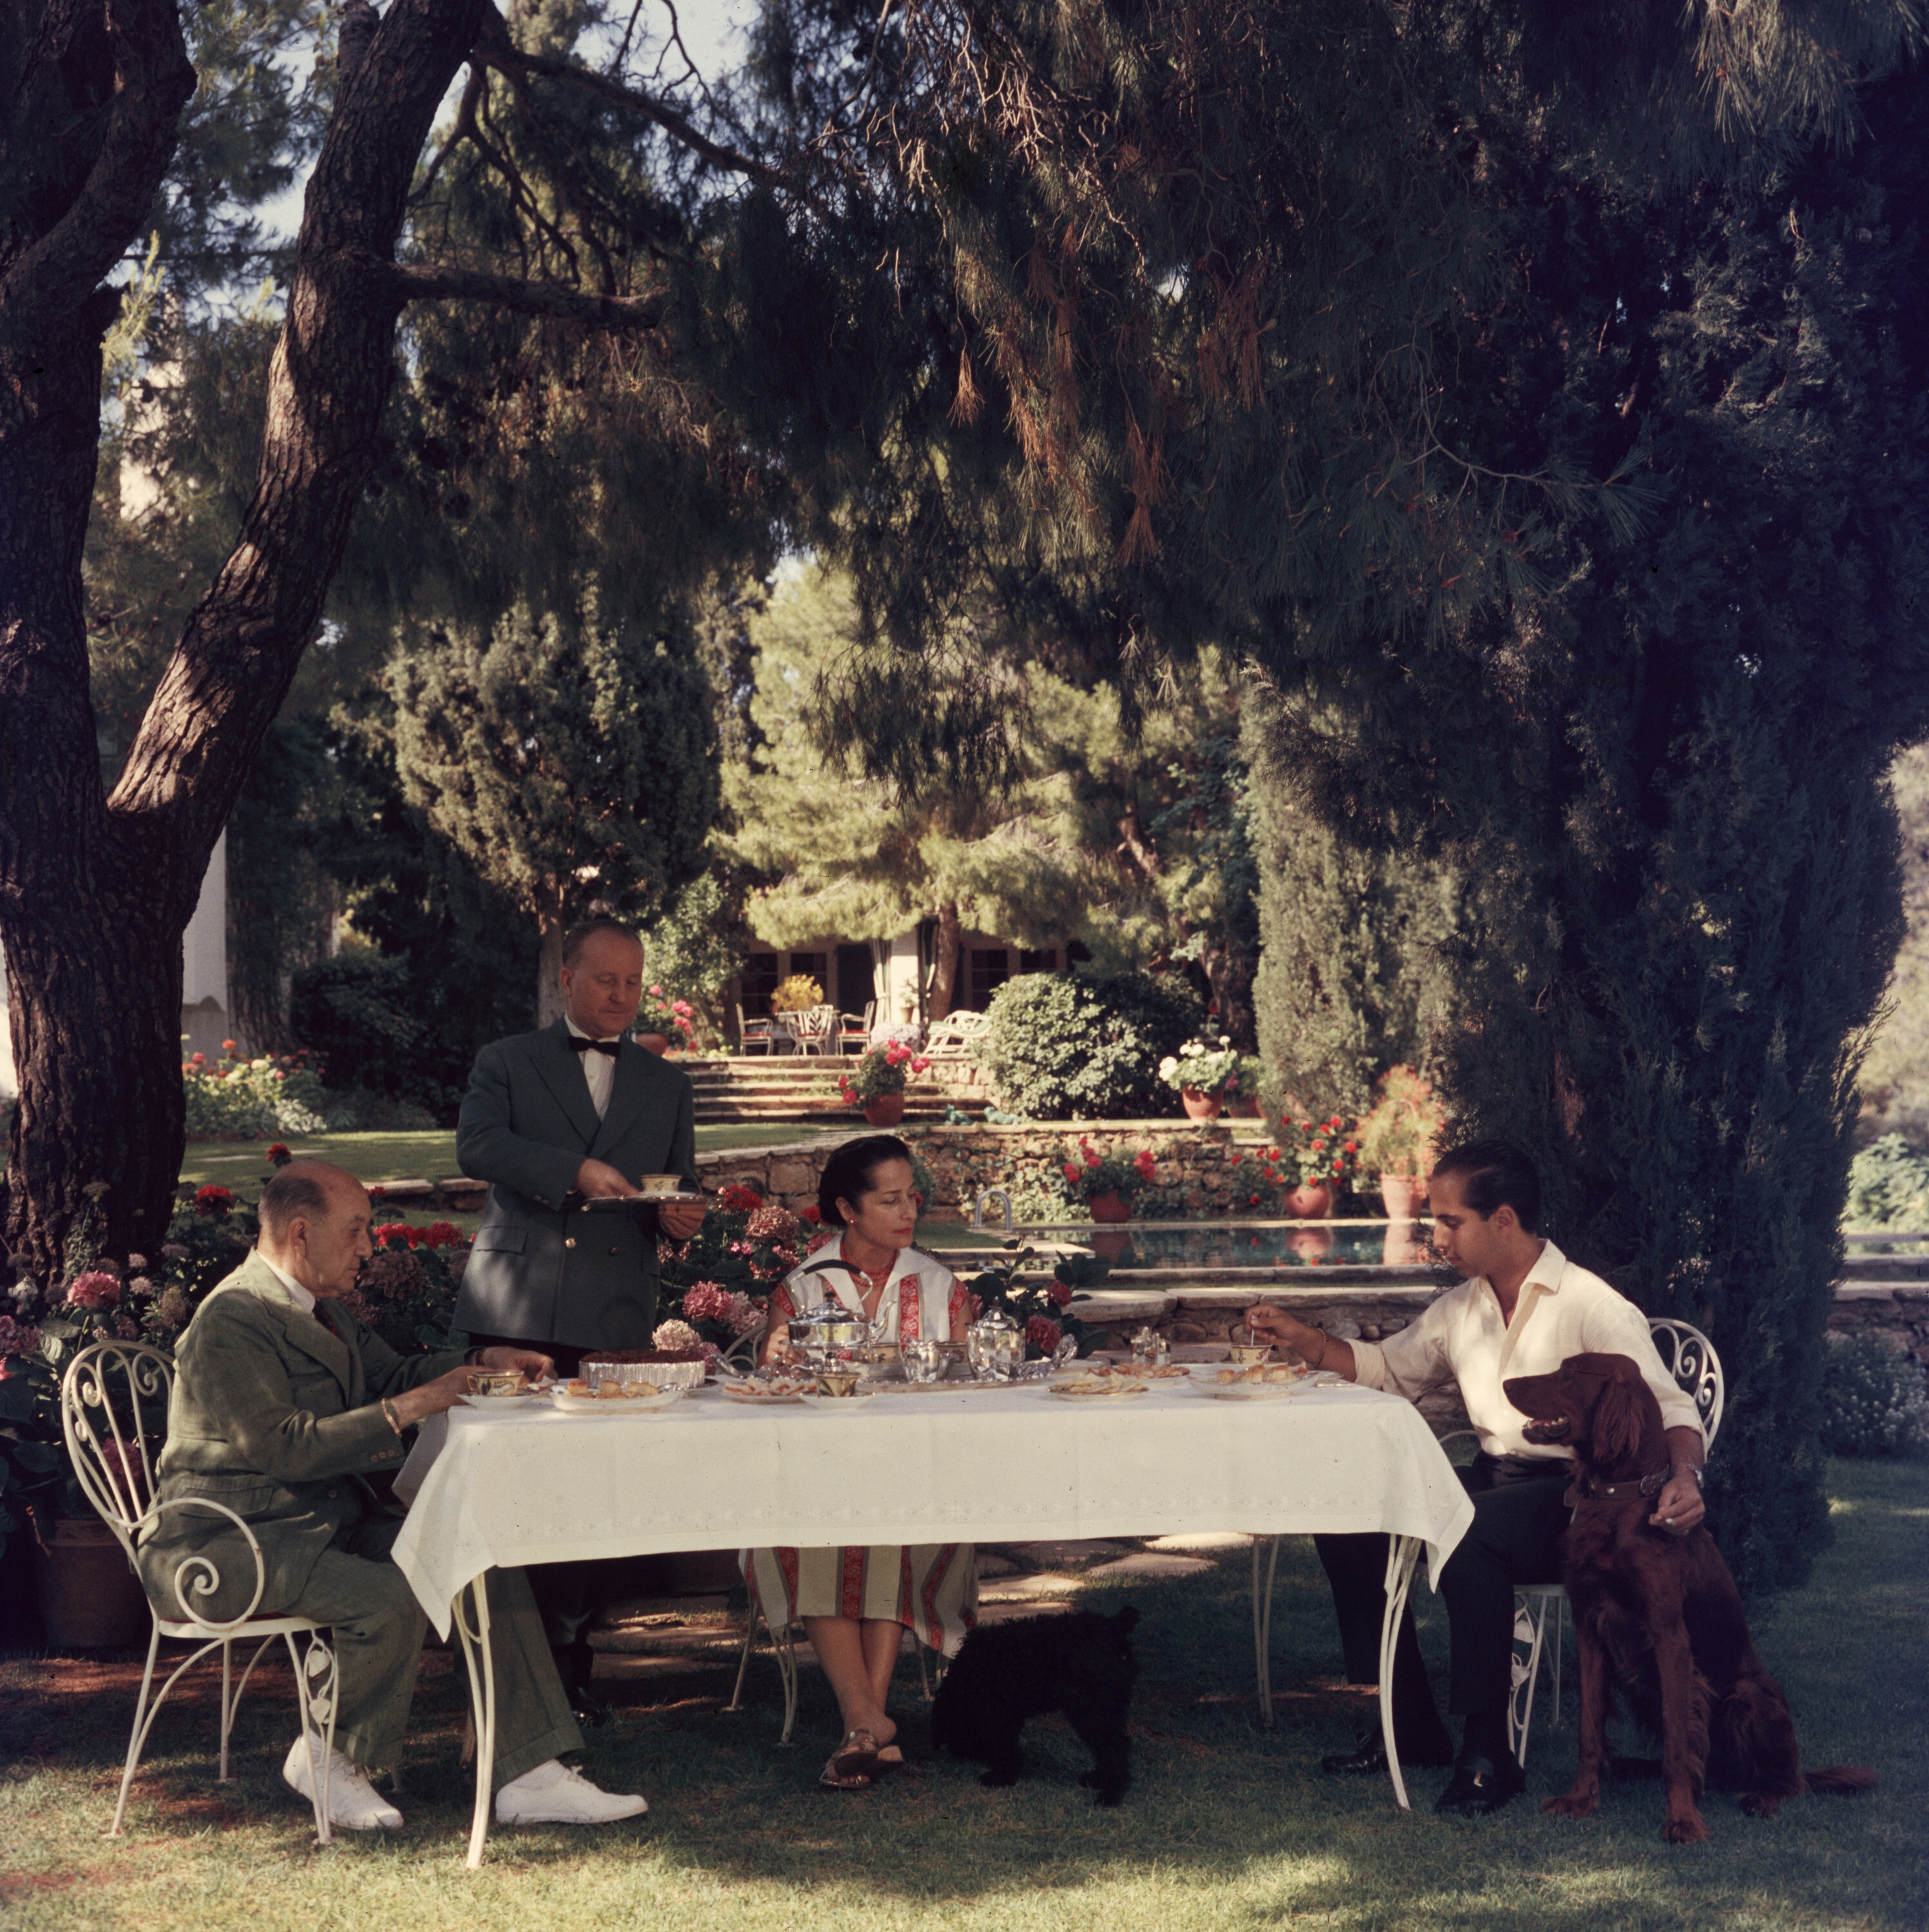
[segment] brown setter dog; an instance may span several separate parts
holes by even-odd
[[[1574,1516],[1564,1540],[1563,1579],[1574,1608],[1581,1688],[1579,1768],[1570,1790],[1543,1802],[1546,1811],[1582,1818],[1597,1810],[1606,1754],[1611,1666],[1641,1724],[1662,1740],[1668,1841],[1690,1844],[1709,1836],[1696,1803],[1706,1782],[1741,1792],[1742,1809],[1755,1816],[1773,1817],[1783,1801],[1812,1790],[1859,1792],[1875,1784],[1872,1770],[1846,1766],[1803,1772],[1786,1699],[1754,1649],[1737,1588],[1711,1535],[1700,1525],[1684,1537],[1649,1523],[1654,1497],[1666,1481],[1670,1459],[1659,1405],[1634,1361],[1623,1354],[1577,1354],[1551,1374],[1508,1380],[1507,1399],[1531,1420],[1523,1432],[1531,1442],[1569,1446],[1575,1457]]]

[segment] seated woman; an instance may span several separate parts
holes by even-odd
[[[747,1550],[742,1562],[749,1594],[774,1632],[801,1622],[838,1699],[844,1736],[819,1780],[832,1790],[865,1789],[883,1766],[902,1761],[885,1704],[904,1627],[946,1656],[953,1656],[975,1620],[976,1583],[973,1546],[949,1544]],[[877,1340],[892,1343],[915,1338],[962,1340],[969,1320],[968,1292],[942,1264],[911,1246],[919,1207],[908,1148],[896,1137],[877,1134],[848,1142],[832,1153],[820,1179],[819,1204],[824,1226],[842,1232],[794,1270],[773,1293],[761,1358],[767,1362],[784,1350],[788,1319],[833,1300],[868,1322]]]

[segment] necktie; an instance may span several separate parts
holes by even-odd
[[[621,1043],[620,1039],[603,1040],[572,1035],[568,1042],[571,1048],[579,1055],[592,1051],[602,1054],[613,1059],[617,1057]]]

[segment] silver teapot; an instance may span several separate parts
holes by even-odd
[[[826,1361],[851,1358],[866,1345],[869,1326],[860,1316],[854,1315],[834,1300],[827,1300],[815,1309],[791,1318],[788,1325],[788,1340],[792,1347],[800,1349],[811,1364],[820,1366]]]
[[[1024,1364],[1026,1342],[1024,1331],[1003,1310],[992,1309],[967,1330],[967,1356],[975,1377],[1003,1382],[1012,1380]]]

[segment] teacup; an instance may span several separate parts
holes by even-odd
[[[1230,1350],[1231,1360],[1235,1365],[1244,1367],[1258,1365],[1268,1360],[1271,1353],[1270,1345],[1233,1344]]]
[[[820,1372],[818,1378],[818,1392],[826,1396],[843,1398],[854,1396],[862,1376],[856,1370],[837,1367],[826,1369]]]
[[[933,1340],[914,1338],[902,1343],[900,1353],[906,1380],[916,1384],[935,1383],[942,1378],[946,1368],[946,1356],[943,1344]]]
[[[676,1194],[683,1190],[682,1176],[676,1174],[646,1174],[640,1177],[638,1183],[639,1192],[645,1196]]]
[[[500,1396],[518,1394],[524,1387],[524,1378],[517,1372],[482,1372],[470,1375],[468,1384],[470,1394],[483,1396]]]

